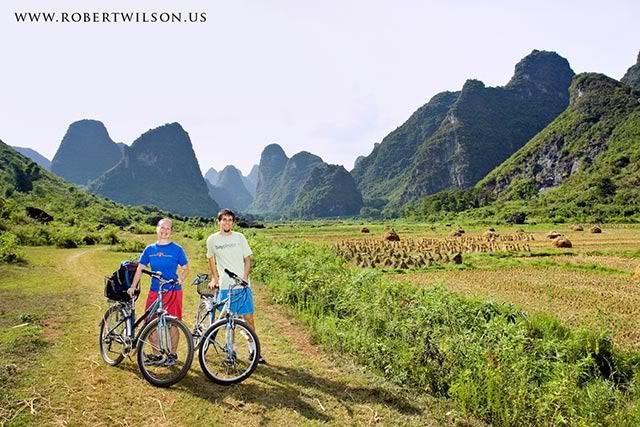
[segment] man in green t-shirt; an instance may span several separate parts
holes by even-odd
[[[218,213],[219,231],[209,236],[206,243],[209,268],[212,276],[209,288],[220,287],[219,299],[224,300],[229,294],[229,288],[235,282],[223,270],[228,269],[244,280],[250,283],[249,277],[252,252],[245,237],[242,233],[231,231],[235,220],[235,215],[230,209],[223,209]],[[253,295],[251,287],[233,290],[235,296],[235,292],[243,294],[238,298],[232,298],[231,310],[235,313],[242,316],[247,323],[255,330]],[[260,356],[259,363],[266,363],[265,359]]]

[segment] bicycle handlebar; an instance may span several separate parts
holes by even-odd
[[[152,271],[144,269],[141,269],[143,273],[155,278],[159,280],[161,286],[167,284],[180,284],[178,280],[176,279],[172,279],[168,280],[164,279],[162,273],[159,271]]]
[[[243,286],[245,287],[249,286],[249,283],[242,279],[234,273],[231,271],[225,268],[224,271],[227,275]]]

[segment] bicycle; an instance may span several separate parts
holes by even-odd
[[[191,334],[187,326],[180,320],[167,314],[163,304],[163,295],[169,290],[165,288],[178,284],[177,280],[165,280],[159,272],[141,270],[146,274],[159,280],[160,286],[157,299],[153,302],[141,317],[135,320],[135,297],[122,301],[117,301],[106,311],[100,324],[100,334],[99,347],[102,358],[109,366],[116,366],[133,351],[137,352],[137,361],[140,371],[145,379],[152,384],[159,387],[168,387],[180,381],[187,373],[193,361],[194,352]],[[135,329],[144,321],[145,327],[136,335]]]
[[[200,296],[200,300],[195,317],[194,327],[191,333],[194,343],[194,351],[198,351],[200,346],[201,339],[204,333],[216,320],[215,313],[217,309],[222,307],[217,302],[217,287],[214,291],[208,287],[210,280],[209,274],[205,273],[198,273],[192,282],[197,288],[197,292]]]
[[[236,297],[233,290],[239,287],[246,288],[249,284],[230,271],[225,268],[224,272],[234,280],[234,284],[230,287],[228,296],[223,300],[209,305],[217,296],[201,294],[201,303],[198,309],[207,310],[204,315],[196,315],[196,324],[193,331],[198,331],[200,327],[199,322],[213,322],[200,336],[198,340],[198,358],[202,370],[208,378],[216,384],[228,386],[242,382],[250,376],[256,369],[260,355],[260,345],[258,337],[250,326],[243,320],[238,318],[231,308],[232,299]],[[221,310],[217,320],[213,321],[216,308]]]

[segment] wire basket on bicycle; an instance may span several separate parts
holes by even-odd
[[[200,296],[207,297],[215,297],[217,293],[217,288],[213,289],[209,288],[210,278],[209,274],[205,273],[198,273],[196,277],[191,284],[196,285],[197,292]]]

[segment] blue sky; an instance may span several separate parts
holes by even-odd
[[[0,46],[3,63],[0,84],[0,139],[9,144],[33,148],[51,160],[70,122],[88,117],[103,121],[115,141],[130,144],[144,131],[177,120],[189,133],[202,170],[234,164],[246,174],[267,144],[279,143],[290,156],[304,149],[351,170],[355,157],[369,153],[374,144],[405,121],[419,107],[441,90],[459,90],[466,79],[475,78],[489,86],[506,85],[517,62],[534,49],[552,50],[567,58],[575,72],[597,71],[619,79],[636,60],[640,46],[640,3],[629,1],[485,1],[284,1],[80,1],[72,0],[26,1],[4,0],[0,6]],[[17,23],[13,12],[77,12],[206,12],[206,23]]]

